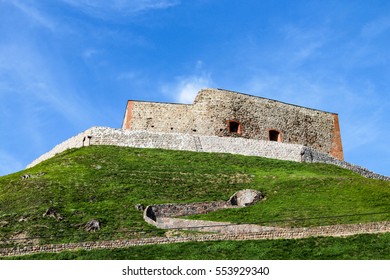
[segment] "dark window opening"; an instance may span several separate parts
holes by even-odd
[[[228,130],[231,134],[232,133],[242,134],[242,126],[239,122],[235,121],[229,121],[227,122]]]
[[[231,134],[232,133],[242,134],[242,126],[239,122],[235,121],[228,121],[227,126],[228,124],[228,130]]]
[[[230,122],[229,123],[229,131],[233,133],[237,133],[239,129],[239,123],[237,122],[232,121]]]
[[[281,133],[279,131],[275,130],[269,130],[269,140],[272,141],[280,142],[282,141],[281,137]]]

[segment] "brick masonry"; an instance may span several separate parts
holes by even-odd
[[[385,180],[390,180],[390,178],[377,174],[366,169],[335,158],[327,154],[318,151],[312,148],[297,144],[282,143],[278,142],[261,140],[248,139],[240,137],[230,137],[208,136],[192,134],[155,132],[117,129],[102,127],[93,127],[55,146],[52,150],[30,163],[27,168],[33,167],[39,163],[52,157],[68,149],[75,148],[79,148],[91,145],[108,145],[132,147],[143,148],[158,148],[174,150],[182,150],[202,152],[228,153],[262,157],[300,162],[316,162],[332,164],[351,170],[364,176],[370,178]]]

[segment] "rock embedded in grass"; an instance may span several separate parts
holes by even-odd
[[[250,189],[247,189],[236,192],[229,200],[229,202],[233,205],[235,205],[239,207],[245,207],[256,203],[264,198],[263,194],[259,191]]]
[[[89,221],[85,226],[85,230],[89,232],[91,231],[95,232],[94,231],[100,230],[100,222],[96,220],[93,219]]]

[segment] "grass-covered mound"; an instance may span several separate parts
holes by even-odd
[[[284,226],[309,226],[342,223],[350,223],[390,220],[390,182],[368,179],[344,169],[324,164],[308,164],[236,155],[148,149],[127,148],[110,146],[92,146],[79,149],[69,150],[30,169],[6,176],[0,177],[0,246],[10,246],[4,242],[12,239],[16,243],[22,243],[32,237],[40,237],[30,242],[51,243],[75,242],[89,240],[156,236],[165,234],[162,230],[158,230],[146,224],[142,218],[142,213],[135,209],[136,204],[172,203],[226,200],[236,191],[248,188],[259,190],[265,194],[266,200],[247,208],[218,211],[198,218],[244,223],[257,223]],[[101,222],[101,230],[94,233],[87,233],[82,226],[92,218]],[[60,220],[42,216],[48,208],[54,209],[64,218]],[[326,217],[348,215],[347,217],[317,219],[317,217]],[[19,176],[27,173],[32,175],[27,179],[23,179]],[[386,212],[380,215],[359,215],[361,214]]]

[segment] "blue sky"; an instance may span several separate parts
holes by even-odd
[[[389,119],[390,59],[390,1],[266,1],[244,0],[240,1],[220,0],[111,0],[0,0],[0,176],[23,169],[27,164],[59,143],[95,125],[120,128],[127,99],[190,103],[198,89],[209,87],[229,89],[332,112],[339,114],[345,156],[346,160],[385,175],[390,175]]]

